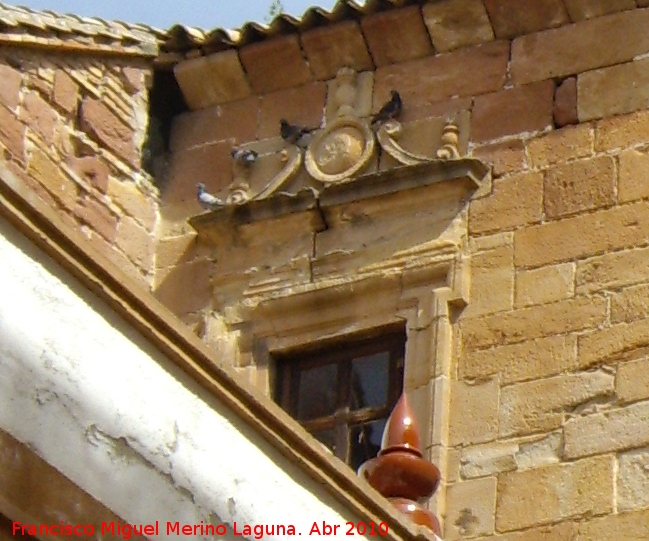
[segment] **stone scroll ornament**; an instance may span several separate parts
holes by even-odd
[[[293,145],[280,151],[281,162],[285,165],[272,178],[265,186],[255,190],[251,190],[249,179],[251,172],[250,168],[235,167],[234,181],[230,184],[225,202],[230,205],[238,205],[243,204],[249,201],[264,199],[288,184],[288,182],[297,176],[302,169],[303,157],[301,149],[296,146]]]
[[[403,148],[397,141],[398,137],[402,132],[402,124],[396,120],[392,119],[383,124],[377,132],[377,138],[382,149],[401,164],[406,165],[414,165],[429,162],[435,159],[441,159],[443,160],[460,158],[458,147],[459,135],[459,130],[456,124],[451,121],[447,121],[443,129],[442,138],[442,144],[433,157],[424,156],[412,153]]]

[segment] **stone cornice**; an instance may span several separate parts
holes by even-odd
[[[43,49],[61,54],[86,54],[98,56],[115,56],[147,58],[154,59],[157,55],[157,45],[153,44],[128,45],[118,44],[85,43],[77,40],[68,40],[51,37],[46,38],[27,34],[0,34],[0,46],[12,46],[33,49]]]

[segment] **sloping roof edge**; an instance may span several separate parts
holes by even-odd
[[[424,4],[428,0],[368,0],[362,4],[353,0],[339,0],[330,11],[317,6],[310,7],[298,18],[282,12],[267,25],[256,22],[247,22],[239,30],[229,30],[222,28],[215,28],[211,30],[203,30],[178,24],[171,27],[168,31],[168,36],[161,48],[162,52],[186,53],[193,50],[195,54],[207,54],[233,48],[239,48],[249,44],[282,35],[304,32],[313,28],[343,21],[357,19],[381,11],[417,4]]]
[[[229,408],[287,458],[304,470],[307,475],[321,484],[339,501],[367,521],[390,523],[390,531],[383,537],[388,541],[430,541],[435,538],[432,533],[411,523],[366,483],[360,479],[347,467],[333,458],[294,420],[269,399],[241,384],[236,376],[217,365],[209,348],[193,334],[150,293],[121,272],[118,268],[85,243],[81,234],[63,222],[56,212],[31,194],[26,186],[4,167],[0,165],[0,214],[99,297],[199,384]]]
[[[54,48],[64,51],[154,57],[161,53],[200,55],[236,48],[282,35],[300,33],[319,26],[323,26],[346,20],[356,19],[381,11],[416,4],[423,4],[427,0],[368,0],[362,4],[352,0],[338,0],[331,12],[316,6],[309,8],[298,18],[281,12],[269,25],[249,21],[239,29],[234,30],[218,27],[208,30],[177,24],[165,31],[148,25],[105,20],[100,18],[57,13],[52,11],[40,11],[21,6],[16,6],[0,3],[0,44]]]
[[[168,33],[147,25],[126,23],[118,21],[108,21],[98,18],[83,17],[75,15],[65,15],[49,11],[39,11],[20,6],[11,6],[0,2],[0,44],[23,46],[54,48],[64,51],[77,52],[91,52],[115,55],[154,57],[158,54],[160,44],[167,39]]]

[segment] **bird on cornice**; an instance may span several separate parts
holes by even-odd
[[[197,199],[204,209],[208,210],[212,210],[223,207],[225,205],[223,201],[215,196],[207,192],[204,184],[200,182],[197,186],[198,190],[197,195]]]
[[[371,119],[371,125],[385,122],[391,119],[397,118],[401,114],[402,108],[402,100],[400,94],[395,90],[391,90],[391,99],[383,105],[377,114]]]
[[[243,166],[248,167],[257,161],[258,157],[258,153],[253,150],[238,148],[233,148],[231,152],[231,156],[236,163]]]
[[[312,130],[299,126],[288,123],[283,117],[280,121],[280,134],[283,139],[287,142],[291,144],[299,145],[303,137],[311,132]]]

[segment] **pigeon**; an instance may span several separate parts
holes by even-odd
[[[289,143],[293,144],[297,144],[301,140],[304,135],[309,134],[312,130],[303,127],[297,126],[289,123],[284,119],[280,119],[280,133],[282,138]]]
[[[391,90],[391,99],[383,105],[379,112],[372,118],[371,123],[373,125],[380,122],[385,122],[388,120],[398,117],[402,110],[402,101],[400,95],[396,90]]]
[[[199,183],[197,186],[198,189],[197,198],[199,202],[205,209],[209,210],[213,210],[224,206],[224,202],[218,198],[211,194],[207,192],[203,183]]]
[[[234,148],[231,152],[232,157],[236,163],[245,166],[249,166],[256,162],[258,155],[257,151],[238,148]]]

